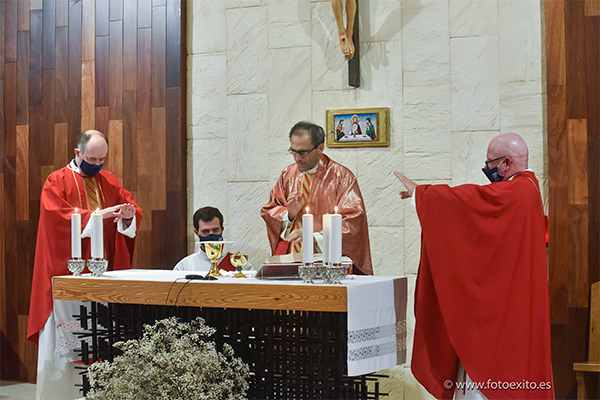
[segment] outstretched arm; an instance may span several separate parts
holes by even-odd
[[[401,191],[400,194],[401,198],[404,199],[412,197],[412,196],[417,185],[417,184],[408,178],[403,174],[395,171],[394,174],[402,183],[406,188],[408,190],[404,191]]]

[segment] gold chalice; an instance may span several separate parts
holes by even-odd
[[[215,277],[222,276],[219,269],[217,264],[217,260],[222,256],[223,248],[225,243],[233,243],[228,241],[221,241],[219,242],[202,242],[203,247],[204,251],[211,260],[211,268],[209,272],[206,276],[209,277]]]
[[[237,273],[232,277],[236,278],[247,278],[243,273],[242,271],[243,267],[247,262],[248,258],[248,255],[238,252],[236,253],[231,255],[230,258],[231,264],[236,267],[236,269]]]

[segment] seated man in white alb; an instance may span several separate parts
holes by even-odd
[[[198,251],[184,258],[177,263],[173,270],[190,271],[209,271],[211,267],[211,261],[204,251],[202,242],[206,242],[223,241],[223,214],[216,208],[208,206],[198,209],[194,214],[193,220],[194,226],[194,232],[198,237],[201,243]],[[236,269],[231,263],[229,252],[222,255],[217,261],[219,269],[227,271],[235,271]],[[248,261],[243,269],[249,269],[253,266]]]

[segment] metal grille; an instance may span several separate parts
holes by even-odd
[[[388,394],[379,392],[379,380],[388,376],[371,374],[357,377],[347,377],[347,314],[338,312],[323,312],[185,307],[92,303],[88,306],[81,306],[80,315],[74,317],[81,320],[82,331],[78,336],[92,338],[92,347],[82,340],[81,359],[85,365],[100,359],[109,361],[120,352],[111,346],[116,342],[141,337],[144,324],[152,324],[157,320],[177,315],[182,321],[190,321],[199,316],[205,319],[206,324],[217,329],[214,339],[220,350],[225,342],[232,346],[237,356],[250,366],[248,399],[377,399]],[[84,395],[89,391],[89,385],[84,369],[82,386]]]

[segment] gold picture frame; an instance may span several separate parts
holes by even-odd
[[[326,137],[327,147],[382,147],[389,146],[389,108],[365,108],[361,109],[352,109],[326,110]]]

